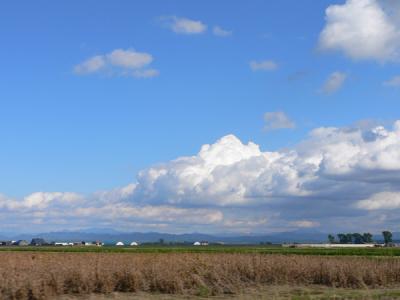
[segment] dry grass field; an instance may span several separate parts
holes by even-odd
[[[112,253],[52,253],[30,252],[1,252],[0,257],[0,299],[46,299],[79,295],[114,295],[111,293],[144,293],[160,295],[199,296],[205,297],[209,296],[238,295],[244,290],[280,286],[303,286],[360,289],[364,290],[400,287],[400,260],[396,258],[306,256],[294,255],[232,254],[177,253],[159,254],[138,253],[134,254]]]
[[[139,292],[135,293],[119,293],[79,295],[69,295],[57,296],[49,300],[189,300],[200,300],[204,299],[221,300],[286,300],[290,299],[295,300],[328,300],[351,299],[374,300],[381,299],[383,300],[400,299],[400,289],[342,289],[319,286],[267,286],[243,290],[239,293],[232,295],[221,295],[206,297],[191,295],[174,295],[150,293]]]

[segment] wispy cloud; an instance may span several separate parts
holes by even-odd
[[[268,112],[264,114],[264,120],[265,124],[264,129],[267,131],[275,130],[280,129],[292,129],[296,127],[295,122],[290,119],[285,113],[281,111],[276,111],[278,112]]]
[[[384,86],[395,87],[400,87],[400,76],[396,76],[392,78],[391,79],[384,82],[383,84]]]
[[[232,36],[233,32],[234,31],[226,30],[218,26],[214,26],[213,29],[213,34],[216,36],[223,37],[227,37]]]
[[[400,207],[400,192],[380,192],[370,196],[369,198],[361,200],[356,203],[357,207],[362,209],[374,211],[372,210],[386,210],[399,209]]]
[[[309,72],[305,70],[300,70],[295,72],[294,72],[288,75],[287,79],[289,82],[294,82],[299,81],[303,79],[309,75]]]
[[[74,72],[77,74],[88,74],[96,72],[100,70],[106,66],[106,61],[103,55],[98,55],[90,58],[79,64],[74,67]]]
[[[107,54],[94,56],[75,66],[74,69],[75,74],[84,75],[105,71],[113,72],[118,75],[122,75],[131,76],[139,78],[147,78],[154,77],[159,75],[159,71],[155,69],[151,69],[147,67],[153,62],[153,56],[150,54],[142,52],[138,52],[132,49],[125,50],[123,49],[117,49]]]
[[[320,223],[318,222],[307,220],[300,220],[298,221],[294,221],[290,222],[290,225],[299,228],[310,228],[319,227],[320,225]]]
[[[272,71],[277,69],[278,68],[278,64],[275,62],[271,60],[263,60],[261,61],[251,61],[250,63],[250,67],[252,71]]]
[[[110,53],[105,56],[107,61],[112,65],[128,69],[139,69],[144,67],[151,63],[154,60],[151,54],[138,52],[134,50],[130,50],[116,49]]]
[[[173,16],[169,16],[167,17],[162,17],[160,18],[164,25],[173,31],[178,34],[183,34],[190,35],[201,34],[207,31],[207,25],[205,24],[201,21],[182,17]]]
[[[330,74],[328,78],[323,85],[321,89],[321,91],[325,94],[331,94],[341,89],[347,78],[347,74],[342,72],[337,71]]]
[[[132,72],[132,75],[137,78],[150,78],[159,76],[160,72],[158,70],[154,69],[147,69],[143,70],[136,70]]]

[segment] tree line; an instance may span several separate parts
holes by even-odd
[[[328,235],[328,239],[329,243],[334,244],[334,243],[347,244],[364,244],[373,243],[373,236],[372,234],[367,232],[368,233],[341,233],[337,234],[337,239],[335,239],[335,236],[331,234]],[[389,231],[383,231],[382,234],[384,241],[385,245],[393,242],[392,237],[392,233]]]

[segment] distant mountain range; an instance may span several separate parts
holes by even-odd
[[[207,241],[213,243],[221,242],[228,244],[246,244],[275,243],[315,243],[326,242],[328,234],[317,231],[300,230],[288,232],[274,233],[263,235],[214,235],[198,233],[177,234],[173,234],[154,232],[122,232],[111,229],[93,229],[85,231],[68,231],[52,232],[33,234],[22,234],[16,235],[4,234],[0,234],[0,240],[25,240],[29,241],[33,238],[38,237],[42,238],[49,242],[54,241],[58,242],[65,241],[77,242],[80,241],[94,241],[98,240],[110,244],[119,241],[127,242],[136,241],[140,243],[145,243],[158,242],[161,238],[165,243],[174,242],[188,242],[192,243],[196,241]],[[393,240],[400,240],[400,233],[393,233]],[[382,236],[378,234],[373,236],[375,241],[382,241]]]
[[[200,233],[177,234],[173,234],[154,232],[149,232],[145,233],[139,232],[121,232],[113,230],[95,230],[86,231],[66,231],[31,234],[8,235],[0,234],[0,240],[30,240],[35,237],[44,238],[47,242],[54,241],[58,242],[63,241],[92,241],[99,240],[108,243],[114,243],[118,241],[122,241],[126,242],[135,241],[142,243],[157,242],[161,239],[166,243],[173,242],[188,242],[192,243],[196,241],[207,241],[213,243],[220,242],[230,244],[256,244],[270,242],[270,243],[311,242],[322,242],[327,240],[327,234],[319,232],[299,231],[277,233],[265,235],[246,235],[228,236],[204,234]]]

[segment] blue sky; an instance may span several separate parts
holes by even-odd
[[[321,127],[358,128],[379,124],[391,129],[400,108],[398,99],[400,82],[398,69],[400,49],[398,7],[392,0],[290,1],[182,1],[38,1],[32,2],[14,1],[1,4],[0,15],[0,100],[0,136],[2,143],[0,150],[0,192],[6,200],[20,202],[33,193],[75,193],[92,200],[98,192],[136,184],[138,176],[153,166],[184,156],[196,155],[203,144],[211,144],[230,133],[245,144],[251,141],[260,146],[262,151],[286,151],[307,140],[311,130]],[[194,206],[204,209],[217,209],[194,201],[189,205],[176,205],[177,198],[163,202],[159,193],[156,201],[143,195],[128,197],[134,203],[161,205],[171,205],[178,209],[190,209]],[[371,15],[384,21],[382,27],[366,24],[369,30],[367,38],[358,29]],[[302,215],[299,208],[299,220],[290,220],[285,223],[322,224]],[[277,230],[284,227],[282,220],[268,228],[259,225],[254,231]],[[394,192],[398,185],[376,189],[364,199],[382,192]],[[255,216],[250,204],[239,211],[249,210],[248,219],[264,220],[264,216]],[[236,213],[234,206],[228,206],[226,214],[234,221]],[[95,56],[101,65],[88,70],[87,66]],[[202,197],[219,198],[210,192],[212,185]],[[207,231],[216,231],[224,226],[218,224]],[[230,138],[228,145],[236,147],[236,140]],[[167,224],[165,230],[175,231],[176,227]],[[341,8],[352,14],[351,22]],[[273,209],[274,214],[283,214],[282,209]],[[41,222],[43,229],[55,226]],[[271,208],[265,209],[268,213],[273,215]]]

